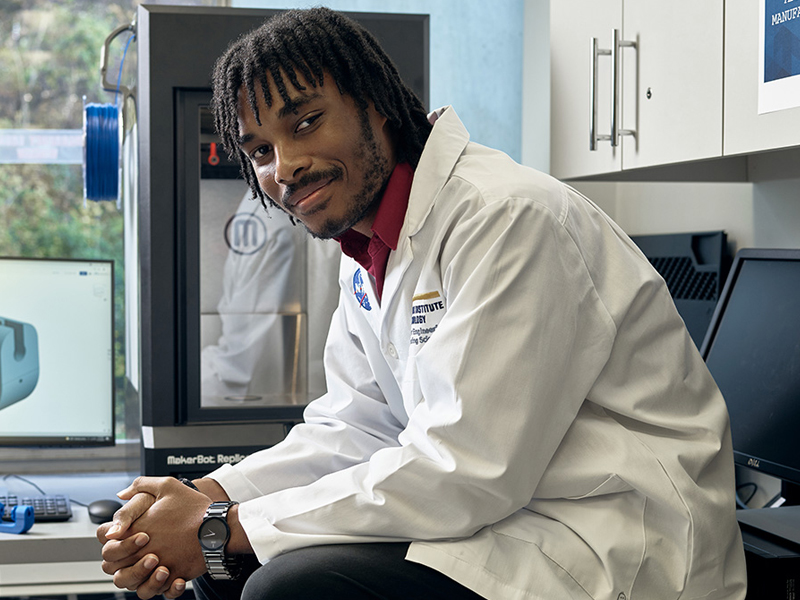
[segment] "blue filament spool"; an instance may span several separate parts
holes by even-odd
[[[115,201],[119,198],[120,178],[120,136],[119,113],[117,105],[89,103],[85,105],[84,132],[84,198],[93,201]]]

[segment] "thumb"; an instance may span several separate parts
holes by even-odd
[[[151,477],[139,476],[126,488],[117,493],[118,497],[124,500],[129,500],[137,493],[142,492],[146,492],[156,497],[158,497],[163,487],[169,482],[174,482],[175,480],[169,477]]]

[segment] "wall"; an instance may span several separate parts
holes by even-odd
[[[785,179],[759,182],[753,185],[754,246],[773,247],[800,248],[800,179]]]
[[[800,248],[800,181],[791,178],[752,183],[614,182],[578,182],[573,185],[594,200],[630,235],[701,231],[722,229],[726,231],[733,251],[746,247],[785,248]]]
[[[734,249],[754,245],[753,185],[749,183],[687,183],[679,182],[661,183],[639,182],[579,182],[572,185],[597,202],[629,235],[638,235],[717,230],[725,230]]]
[[[522,110],[522,163],[545,172],[549,172],[550,161],[550,61],[549,0],[525,0],[524,9],[524,30],[522,90],[523,97]]]

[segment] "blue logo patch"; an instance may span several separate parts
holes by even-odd
[[[354,274],[353,279],[353,288],[356,299],[361,307],[368,311],[372,310],[369,302],[367,294],[364,288],[364,284],[361,272],[361,269],[357,269]]]

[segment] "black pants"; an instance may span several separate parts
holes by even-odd
[[[425,566],[404,560],[409,543],[375,543],[320,546],[296,550],[277,557],[263,566],[256,563],[237,582],[213,581],[207,575],[192,582],[196,597],[203,600],[329,600],[478,600],[482,597],[442,574]]]

